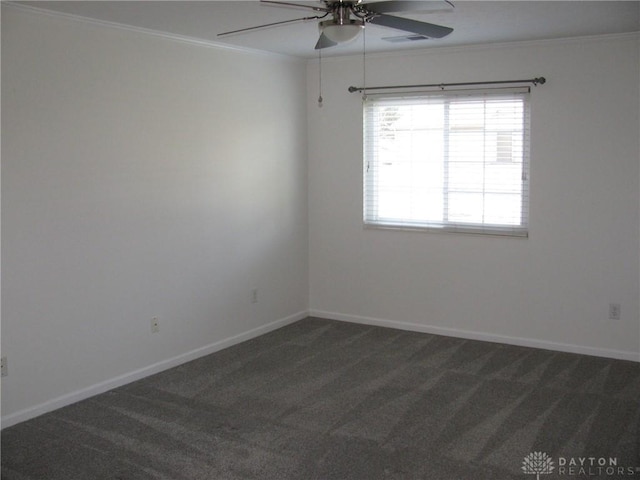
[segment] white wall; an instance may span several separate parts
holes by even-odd
[[[322,65],[324,108],[315,107],[318,89],[317,61],[308,63],[308,93],[310,208],[310,312],[326,317],[523,344],[623,358],[640,359],[639,280],[639,104],[638,39],[636,35],[619,36],[465,48],[446,48],[403,54],[367,55],[367,85],[408,84],[518,79],[545,76],[548,84],[532,89],[531,202],[530,238],[520,239],[447,234],[373,230],[362,228],[362,131],[360,95],[347,93],[348,85],[363,85],[362,56],[325,59]],[[610,302],[621,304],[622,319],[615,321],[607,319]]]
[[[205,353],[304,316],[308,306],[308,264],[305,64],[278,57],[218,49],[2,6],[2,352],[9,360],[9,376],[2,379],[3,426]],[[160,333],[151,335],[150,318],[159,317]],[[251,303],[251,289],[258,288],[258,304]]]

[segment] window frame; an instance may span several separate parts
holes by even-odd
[[[363,97],[363,222],[365,228],[476,234],[521,237],[529,237],[530,174],[530,150],[531,124],[530,87],[502,87],[498,88],[465,90],[400,92],[369,94]],[[374,104],[396,100],[405,102],[409,99],[439,98],[446,102],[458,101],[465,97],[476,99],[481,97],[498,98],[520,98],[522,102],[522,154],[520,174],[520,191],[521,199],[519,224],[482,223],[448,221],[444,219],[446,209],[443,205],[443,221],[414,221],[403,219],[382,218],[378,214],[378,192],[376,192],[376,180],[377,168],[371,167],[375,160],[370,158],[372,149],[377,140],[375,134],[369,132],[369,109]],[[452,191],[446,187],[448,174],[442,178],[442,189],[446,198]],[[500,153],[496,153],[496,163],[504,164],[508,163],[500,158]],[[451,160],[447,156],[443,161],[443,168],[447,169]],[[447,138],[450,132],[448,131],[442,135]],[[483,127],[483,132],[487,132],[486,123]],[[375,192],[372,196],[369,192]]]

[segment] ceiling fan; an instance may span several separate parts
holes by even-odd
[[[453,32],[453,28],[386,14],[396,12],[433,10],[434,3],[445,3],[452,8],[453,4],[447,0],[441,0],[441,2],[412,0],[384,0],[367,3],[362,0],[323,0],[324,6],[317,6],[271,0],[260,0],[260,3],[295,8],[304,8],[316,11],[317,15],[261,25],[217,34],[221,36],[235,34],[297,22],[301,22],[313,20],[323,20],[318,23],[320,36],[315,46],[316,50],[330,47],[347,42],[357,37],[367,23],[405,31],[415,35],[431,38],[441,38]]]

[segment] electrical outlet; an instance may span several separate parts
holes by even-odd
[[[610,303],[609,306],[609,319],[614,320],[620,320],[621,316],[621,308],[620,304],[614,303]]]
[[[257,303],[258,301],[258,290],[257,288],[253,288],[251,292],[251,303]]]
[[[7,358],[6,356],[2,356],[0,360],[0,372],[2,377],[4,377],[8,375],[8,371]]]
[[[151,332],[154,333],[159,333],[159,329],[160,329],[159,325],[159,321],[157,317],[153,317],[151,320]]]

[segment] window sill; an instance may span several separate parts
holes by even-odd
[[[376,223],[370,222],[364,222],[363,227],[367,230],[385,230],[432,233],[458,234],[484,236],[506,237],[515,238],[528,238],[528,229],[524,227],[503,227],[481,226],[467,226],[459,225],[443,226],[418,224],[414,225],[410,224],[401,224],[389,222],[380,222]]]

